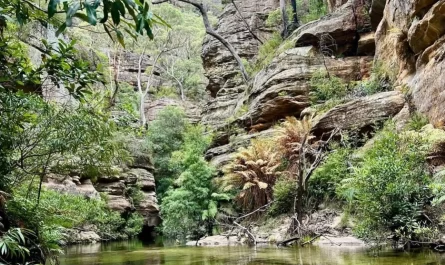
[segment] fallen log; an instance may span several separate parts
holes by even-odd
[[[277,245],[278,246],[286,246],[290,243],[296,241],[300,239],[300,237],[295,237],[282,241],[277,242],[276,246]]]

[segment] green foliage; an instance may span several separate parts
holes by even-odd
[[[44,48],[44,52],[42,56],[42,62],[38,67],[34,67],[26,56],[27,52],[21,43],[11,38],[0,38],[0,88],[6,88],[12,90],[18,90],[20,89],[37,92],[42,90],[43,83],[48,80],[57,85],[63,84],[72,96],[77,99],[83,99],[86,94],[90,94],[90,85],[101,80],[100,69],[91,70],[89,63],[77,57],[77,50],[74,48],[75,42],[66,43],[60,39],[56,48],[45,40],[42,40]],[[45,79],[41,78],[46,75]]]
[[[268,65],[273,59],[276,55],[276,51],[281,44],[282,44],[283,40],[279,33],[275,31],[272,35],[265,43],[260,46],[257,58],[257,61],[255,65],[254,69],[259,70]]]
[[[374,62],[370,78],[357,83],[357,85],[354,89],[355,94],[362,95],[370,95],[375,94],[380,92],[389,91],[393,89],[393,85],[396,79],[396,73],[392,70],[388,69],[380,62]]]
[[[342,79],[335,76],[330,76],[324,69],[319,71],[315,72],[312,76],[310,83],[312,89],[310,93],[311,98],[312,102],[316,103],[320,101],[334,100],[338,100],[343,98],[347,95],[348,91],[348,84],[343,81]]]
[[[154,94],[155,99],[168,98],[172,98],[177,99],[179,98],[177,89],[173,87],[169,87],[163,86],[159,88],[158,88]]]
[[[3,234],[0,240],[0,254],[2,258],[9,260],[21,260],[23,264],[26,258],[30,253],[29,249],[26,247],[27,243],[27,238],[35,236],[31,230],[16,228],[11,228]]]
[[[175,107],[167,107],[161,111],[160,111],[156,119],[150,123],[147,133],[147,138],[154,160],[154,165],[156,169],[155,173],[158,199],[162,200],[164,194],[172,184],[176,173],[170,166],[170,161],[172,153],[180,149],[184,140],[184,136],[183,134],[189,124],[186,120],[184,111],[182,109]]]
[[[136,39],[138,34],[142,35],[146,34],[150,39],[154,39],[153,28],[153,24],[159,24],[168,26],[164,20],[152,12],[148,1],[118,0],[91,0],[71,1],[49,0],[46,7],[40,6],[40,2],[14,0],[9,2],[2,1],[0,4],[1,11],[0,16],[4,21],[13,21],[12,16],[21,25],[36,20],[44,21],[47,19],[51,19],[58,13],[63,13],[65,21],[57,30],[57,35],[65,31],[66,27],[73,27],[73,20],[77,19],[93,26],[99,23],[103,25],[104,29],[112,40],[116,39],[124,47],[124,40],[122,29]],[[130,20],[124,19],[127,15]]]
[[[424,115],[418,112],[415,112],[411,117],[410,121],[408,123],[408,129],[417,131],[421,130],[424,126],[428,124],[429,122],[428,118]]]
[[[343,147],[339,148],[337,147],[331,152],[323,163],[314,171],[313,175],[309,181],[309,189],[308,194],[318,203],[331,200],[336,198],[337,189],[341,184],[343,180],[350,177],[350,170],[348,164],[351,165],[350,157],[352,153],[352,149]]]
[[[96,175],[102,173],[109,173],[111,166],[130,159],[123,142],[114,141],[114,135],[117,129],[114,123],[98,110],[85,104],[81,104],[77,107],[65,107],[46,102],[41,98],[35,95],[25,94],[21,92],[16,93],[4,91],[0,91],[0,110],[2,118],[0,120],[0,138],[2,142],[0,156],[4,173],[0,182],[7,191],[11,188],[7,185],[13,185],[12,181],[23,181],[34,178],[48,171],[49,167],[61,173],[68,173],[72,170],[82,173],[92,172],[93,168]]]
[[[355,230],[358,236],[367,239],[378,239],[384,237],[384,232],[393,232],[405,238],[413,238],[416,229],[422,225],[422,209],[428,202],[431,196],[431,192],[428,188],[431,182],[424,165],[426,151],[425,147],[426,141],[420,134],[398,134],[391,123],[381,132],[377,135],[372,147],[366,150],[361,161],[353,170],[352,177],[343,181],[342,194],[347,194],[348,199],[357,215],[357,226]]]
[[[297,6],[299,7],[297,13],[301,24],[305,24],[315,20],[317,20],[326,15],[328,12],[326,1],[313,0],[309,1],[299,0],[297,2]]]
[[[20,224],[25,227],[36,231],[42,246],[51,249],[58,249],[58,244],[65,239],[64,229],[75,228],[79,228],[85,225],[96,225],[100,236],[105,239],[115,239],[125,237],[131,237],[136,235],[142,230],[142,223],[140,215],[133,214],[123,219],[118,212],[111,211],[108,207],[105,200],[97,199],[87,199],[80,196],[65,194],[49,190],[42,190],[39,203],[37,204],[35,198],[37,198],[37,187],[28,192],[28,185],[24,185],[15,190],[13,199],[7,203],[7,211],[13,223]]]
[[[273,203],[268,212],[269,215],[274,216],[278,216],[278,215],[290,212],[293,209],[294,205],[295,198],[297,191],[295,180],[282,177],[281,176],[275,184],[273,188],[274,203]]]
[[[163,234],[169,237],[183,240],[190,236],[194,238],[199,238],[207,233],[212,234],[213,223],[217,213],[218,201],[230,199],[227,195],[217,193],[212,181],[215,171],[202,156],[210,143],[210,137],[204,135],[204,129],[199,126],[192,126],[187,129],[184,136],[184,142],[179,150],[173,154],[171,161],[172,167],[177,168],[181,173],[175,181],[176,188],[171,188],[166,194],[161,205],[161,214],[163,218]]]

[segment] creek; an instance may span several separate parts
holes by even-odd
[[[445,255],[440,254],[429,251],[407,252],[400,252],[389,249],[384,251],[375,252],[360,248],[336,247],[314,247],[293,248],[259,247],[256,251],[248,247],[161,247],[154,245],[146,245],[137,240],[133,241],[71,246],[66,249],[66,254],[60,257],[60,265],[96,265],[100,264],[115,265],[267,265],[371,265],[434,265],[445,264]]]

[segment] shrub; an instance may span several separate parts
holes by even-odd
[[[235,156],[234,161],[224,168],[225,175],[222,180],[222,184],[225,190],[237,190],[239,192],[235,198],[235,202],[245,213],[250,212],[263,206],[272,201],[273,197],[273,187],[280,173],[278,169],[281,165],[281,159],[272,141],[267,141],[263,140],[252,140],[251,145],[246,148],[241,148]]]
[[[425,139],[418,134],[397,134],[394,125],[390,124],[378,134],[372,147],[366,150],[360,163],[355,167],[351,178],[344,181],[343,194],[350,194],[349,199],[353,208],[357,214],[357,226],[354,232],[359,236],[366,239],[384,238],[384,232],[390,232],[407,237],[414,237],[415,231],[422,223],[422,211],[432,194],[428,188],[431,182],[425,168]]]
[[[339,148],[333,148],[334,150],[329,154],[327,158],[314,172],[312,177],[309,181],[309,195],[318,203],[329,200],[335,199],[336,195],[337,187],[341,185],[342,180],[349,178],[350,172],[349,168],[348,163],[350,163],[350,157],[352,150],[348,148],[343,147]]]
[[[136,214],[129,215],[126,219],[121,217],[119,213],[109,210],[105,200],[87,199],[80,196],[59,193],[59,192],[43,189],[40,195],[40,202],[37,204],[34,198],[37,198],[37,189],[33,188],[28,194],[27,187],[29,186],[25,184],[14,192],[14,198],[7,203],[7,211],[13,223],[37,231],[39,239],[42,245],[53,249],[58,248],[58,244],[63,240],[65,236],[63,232],[64,228],[74,228],[89,224],[97,225],[99,236],[105,239],[114,239],[135,236],[141,231],[142,227],[141,221],[135,221],[141,219],[140,215]]]
[[[294,202],[297,190],[296,189],[296,184],[294,179],[290,179],[285,177],[280,177],[274,185],[273,190],[274,202],[269,210],[268,214],[272,216],[277,216],[286,213],[291,212],[294,206]]]
[[[348,93],[348,84],[343,81],[342,79],[335,76],[330,76],[324,69],[319,71],[315,72],[312,76],[310,83],[312,89],[310,93],[311,99],[314,104],[320,101],[336,100],[343,99]]]
[[[163,225],[162,230],[165,236],[185,241],[186,237],[199,238],[206,234],[212,234],[214,222],[217,212],[219,200],[228,200],[227,195],[217,193],[212,181],[215,171],[203,157],[204,152],[208,147],[211,140],[209,136],[204,136],[204,129],[200,126],[190,126],[187,130],[184,136],[184,142],[180,149],[174,153],[170,162],[172,168],[176,168],[178,172],[182,172],[174,183],[175,189],[172,185],[166,193],[161,205],[161,214],[163,218]]]
[[[184,139],[184,132],[188,125],[184,111],[177,107],[167,107],[161,111],[160,111],[156,119],[149,124],[147,135],[147,140],[149,144],[151,153],[154,161],[154,165],[156,169],[155,173],[158,199],[161,201],[164,194],[172,184],[177,173],[170,166],[170,161],[172,153],[180,149]]]
[[[429,122],[428,118],[424,115],[418,112],[417,112],[412,115],[410,120],[408,123],[408,129],[418,131],[428,124]]]

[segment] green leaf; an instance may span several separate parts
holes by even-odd
[[[126,48],[125,47],[124,37],[121,31],[117,30],[116,29],[116,34],[118,41],[122,46],[122,47]]]
[[[119,4],[116,3],[118,2],[114,2],[111,9],[111,13],[113,22],[116,26],[119,25],[120,21],[120,15],[119,8]]]
[[[56,14],[57,10],[57,6],[60,2],[60,0],[50,0],[48,4],[48,18],[51,18]]]
[[[122,0],[116,0],[115,2],[117,6],[120,13],[121,13],[122,17],[125,17],[126,12],[124,4],[120,1]]]
[[[67,23],[66,22],[64,23],[58,28],[56,32],[56,36],[58,36],[62,33],[64,32],[67,27]]]
[[[163,25],[171,29],[172,28],[170,24],[168,23],[163,19],[159,16],[153,13],[154,17],[156,17],[156,21],[155,19],[152,19],[152,21],[158,24]]]
[[[109,29],[108,30],[108,26],[106,24],[102,24],[104,25],[104,29],[112,41],[114,42],[114,40]]]
[[[97,15],[96,10],[93,6],[86,4],[85,5],[86,11],[88,19],[89,24],[94,25],[98,24],[97,23]]]
[[[110,10],[111,5],[109,1],[110,0],[103,0],[104,9],[103,14],[104,12],[104,16],[100,21],[100,23],[105,23],[108,19],[108,14]]]
[[[134,1],[130,0],[124,0],[124,4],[127,9],[128,12],[132,17],[135,23],[137,21],[137,17],[134,10],[135,6],[135,5]]]
[[[78,11],[80,7],[80,2],[78,1],[76,1],[70,5],[68,9],[66,14],[67,18],[72,18],[77,11]]]

